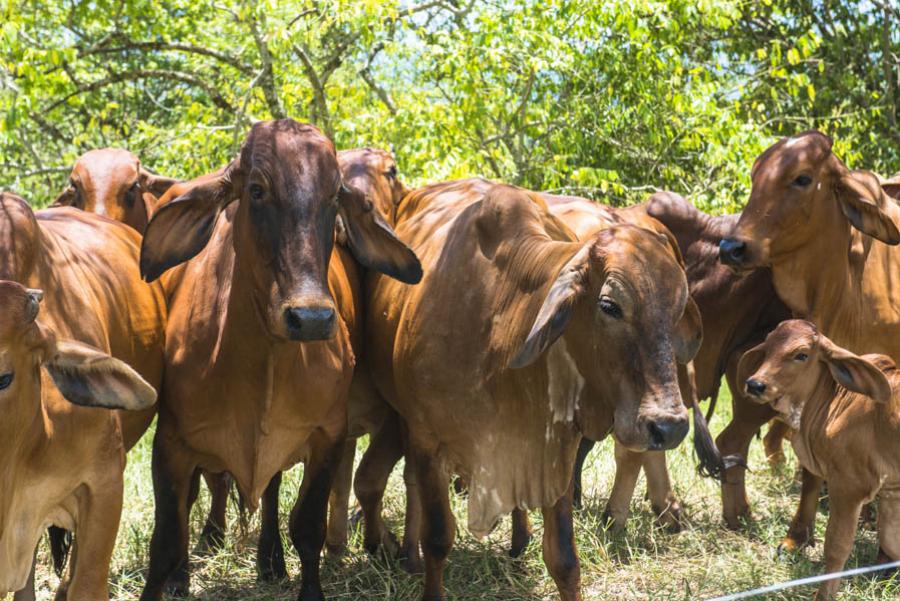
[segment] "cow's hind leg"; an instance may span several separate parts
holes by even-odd
[[[672,488],[667,468],[665,451],[648,451],[643,453],[642,462],[647,481],[648,494],[658,525],[676,533],[681,527],[681,506]]]
[[[259,581],[268,582],[286,579],[288,575],[285,563],[283,546],[280,533],[279,520],[279,495],[282,472],[277,472],[270,481],[263,495],[261,507],[261,523],[259,541],[257,553],[257,577]]]
[[[580,586],[580,566],[575,542],[572,509],[573,486],[571,484],[566,494],[551,507],[544,507],[542,511],[544,520],[543,555],[544,561],[557,586],[562,601],[577,601],[581,599]]]
[[[165,417],[161,414],[153,444],[152,469],[155,500],[155,523],[150,545],[149,569],[140,601],[160,601],[168,578],[181,567],[187,565],[189,536],[188,522],[189,500],[192,479],[196,466],[189,453],[175,434],[170,432]],[[175,592],[186,595],[188,590],[184,588]]]
[[[224,547],[225,541],[227,502],[229,490],[229,476],[225,473],[211,473],[203,470],[202,474],[209,490],[211,503],[209,513],[196,547],[198,555],[210,555],[216,553]]]
[[[763,439],[764,450],[768,463],[774,468],[784,464],[785,462],[785,455],[783,449],[783,443],[786,438],[790,439],[791,429],[787,424],[779,420],[774,420],[770,424],[767,432]]]
[[[434,455],[411,444],[407,459],[412,462],[419,488],[420,500],[422,512],[422,545],[425,563],[425,588],[423,596],[424,601],[444,601],[443,574],[448,556],[454,542],[455,534],[455,520],[450,506],[449,493],[449,475]]]
[[[328,499],[344,448],[346,430],[342,431],[339,436],[333,437],[320,430],[310,437],[310,453],[305,465],[303,478],[297,500],[291,512],[289,528],[291,538],[301,560],[302,576],[301,590],[298,597],[299,601],[324,601],[320,580],[320,559],[326,536]]]
[[[329,512],[326,539],[326,550],[330,555],[339,556],[346,551],[348,540],[348,523],[349,501],[352,485],[353,471],[357,442],[356,438],[348,438],[345,444],[342,459],[337,471],[329,499]]]
[[[879,502],[878,521],[878,537],[880,546],[876,563],[889,563],[895,561],[900,561],[900,491],[893,491],[882,494]],[[894,574],[900,573],[900,569],[895,569],[884,575],[889,577]]]
[[[392,412],[386,419],[379,430],[371,434],[370,443],[363,456],[356,472],[353,484],[354,491],[362,510],[364,525],[364,546],[367,552],[374,555],[380,548],[392,557],[399,551],[397,542],[384,523],[382,513],[382,500],[391,471],[403,455],[403,442],[398,416]]]
[[[797,510],[789,528],[788,533],[779,546],[779,552],[794,552],[806,546],[812,539],[820,492],[824,483],[823,479],[816,476],[804,468],[802,472],[802,482],[801,495]]]

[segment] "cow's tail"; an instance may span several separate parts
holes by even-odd
[[[238,525],[240,534],[242,539],[247,537],[249,529],[249,515],[246,501],[233,478],[229,478],[229,485],[230,495],[238,510]]]
[[[48,527],[48,535],[54,572],[60,578],[65,570],[72,542],[72,533],[65,529],[55,526]]]
[[[747,467],[745,460],[739,455],[722,456],[709,430],[707,422],[697,402],[694,402],[692,408],[694,423],[694,434],[693,439],[694,447],[698,460],[698,473],[704,477],[709,477],[724,483],[726,470],[735,467]]]

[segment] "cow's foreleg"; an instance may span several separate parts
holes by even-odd
[[[191,482],[197,465],[177,435],[169,431],[165,417],[161,414],[153,444],[152,470],[155,500],[155,523],[150,545],[149,569],[140,601],[158,601],[162,598],[163,590],[170,575],[183,566],[187,575],[189,532],[188,525]],[[188,594],[186,580],[175,594]]]
[[[829,484],[830,512],[826,530],[824,551],[825,567],[825,572],[830,573],[842,570],[852,550],[858,521],[864,501],[865,495],[854,494],[839,489],[833,484]],[[839,587],[839,578],[823,582],[820,586],[815,597],[816,601],[830,601],[835,598]]]
[[[380,429],[371,434],[370,443],[363,456],[354,478],[353,488],[362,510],[364,525],[364,546],[368,553],[374,554],[381,548],[392,557],[399,551],[397,542],[384,523],[382,515],[382,502],[388,479],[393,468],[403,455],[403,444],[398,415],[392,411],[385,419]]]
[[[279,518],[279,495],[282,472],[277,472],[270,481],[264,492],[261,505],[261,523],[259,541],[257,553],[257,577],[259,581],[268,582],[286,579],[288,576],[285,563],[283,546],[280,533]]]
[[[434,455],[412,444],[409,449],[407,460],[412,462],[419,488],[420,500],[422,512],[422,545],[425,563],[425,588],[423,597],[424,601],[444,601],[443,574],[447,559],[455,539],[455,520],[450,506],[449,495],[449,475]]]
[[[732,386],[733,402],[733,416],[731,421],[716,439],[716,445],[723,456],[737,455],[746,461],[751,441],[762,425],[774,417],[776,413],[767,405],[763,405],[752,402],[740,393],[733,393],[737,386]],[[750,518],[750,508],[746,493],[745,480],[746,467],[738,465],[726,469],[722,487],[723,516],[728,528],[737,529],[741,527],[741,520]]]
[[[329,499],[329,513],[326,540],[326,549],[330,555],[340,555],[345,552],[348,540],[348,523],[349,499],[352,485],[353,471],[357,440],[348,438],[345,444],[342,459],[337,471]]]
[[[562,601],[577,601],[581,600],[580,585],[580,566],[575,542],[572,509],[573,486],[571,483],[568,492],[552,506],[542,508],[544,522],[543,553],[544,561],[558,588]]]
[[[95,488],[91,487],[79,499],[79,521],[77,525],[77,535],[74,541],[71,563],[71,578],[64,598],[69,600],[108,599],[108,584],[109,568],[115,544],[121,513],[124,481],[120,470],[116,475]],[[122,469],[124,464],[117,468]]]
[[[609,528],[614,532],[619,532],[624,529],[630,512],[630,505],[642,465],[642,453],[629,450],[616,441],[614,449],[616,468],[614,484],[604,514],[605,521],[609,524]]]
[[[664,451],[648,451],[642,454],[642,465],[646,476],[649,499],[658,524],[671,531],[676,532],[681,529],[681,506],[672,488],[667,468],[666,455]]]
[[[36,601],[35,586],[35,574],[37,559],[37,550],[36,548],[33,557],[31,570],[27,581],[25,587],[14,593],[13,597],[13,601]]]
[[[573,504],[575,508],[580,509],[582,506],[582,474],[585,460],[597,442],[582,436],[576,456],[575,466],[573,471],[574,491]]]
[[[801,475],[802,481],[801,495],[797,510],[789,528],[787,536],[783,540],[779,547],[779,551],[793,552],[807,545],[812,539],[820,492],[824,483],[823,479],[816,476],[804,468]],[[857,523],[854,519],[854,528]]]
[[[324,596],[321,587],[319,570],[320,566],[321,552],[325,542],[327,522],[328,498],[343,454],[346,432],[344,428],[337,437],[319,430],[310,437],[310,452],[304,468],[304,473],[298,497],[290,516],[289,530],[293,544],[301,559],[302,577],[301,589],[298,597],[299,601],[324,601]]]
[[[213,554],[223,548],[225,543],[226,519],[227,502],[229,490],[229,479],[226,473],[211,473],[203,470],[202,474],[210,493],[211,503],[209,513],[197,545],[197,551],[201,554]]]

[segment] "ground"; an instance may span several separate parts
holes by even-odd
[[[685,506],[687,522],[683,531],[673,535],[654,526],[649,503],[643,500],[643,477],[632,505],[633,514],[625,534],[613,535],[603,531],[600,517],[615,474],[611,440],[597,446],[590,456],[585,468],[585,507],[575,517],[585,599],[654,600],[703,599],[822,572],[822,543],[826,519],[820,511],[816,536],[819,543],[791,561],[775,558],[775,550],[793,511],[800,491],[795,480],[795,458],[788,448],[788,461],[781,469],[769,469],[759,441],[752,444],[748,485],[755,519],[744,532],[731,532],[722,525],[717,483],[697,475],[689,438],[668,456],[676,491]],[[540,558],[540,512],[532,512],[536,537],[522,560],[508,558],[509,519],[488,538],[479,542],[465,531],[465,500],[455,496],[454,502],[459,530],[446,575],[447,594],[450,600],[525,601],[556,599],[555,588]],[[282,586],[257,586],[254,558],[258,516],[254,516],[245,535],[237,529],[236,508],[231,507],[227,549],[212,557],[192,557],[192,600],[294,600],[298,590],[299,562],[284,533],[291,581]],[[150,473],[151,432],[129,455],[123,516],[111,572],[111,598],[124,601],[138,598],[141,589],[153,519],[153,494]],[[422,580],[406,574],[393,562],[366,556],[358,531],[352,534],[349,553],[340,560],[324,560],[323,580],[328,600],[419,600]],[[865,576],[843,581],[841,599],[866,601],[900,598],[900,577],[888,582]],[[385,506],[389,524],[398,533],[403,527],[403,487],[399,469],[392,476]],[[862,527],[847,568],[872,564],[878,551],[874,533]],[[52,599],[58,581],[51,571],[45,543],[39,551],[38,599]],[[297,490],[302,468],[294,468],[284,480],[281,501],[283,526]],[[192,515],[193,544],[202,527],[208,500],[204,492]],[[714,435],[727,423],[730,401],[724,397],[711,424]],[[810,599],[814,588],[805,587],[765,597],[769,599]]]

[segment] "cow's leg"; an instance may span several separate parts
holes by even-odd
[[[582,505],[582,496],[583,492],[582,483],[582,474],[585,461],[589,453],[595,446],[596,442],[585,437],[582,437],[576,456],[575,466],[573,471],[574,491],[573,503],[575,508],[581,509]]]
[[[573,484],[570,484],[569,491],[551,507],[542,508],[544,522],[543,553],[544,561],[558,588],[562,601],[577,601],[581,600],[580,585],[580,566],[575,542],[572,509]]]
[[[887,563],[900,560],[900,492],[884,493],[879,500],[878,523],[879,552],[876,563]],[[895,569],[888,574],[900,572],[900,570]]]
[[[121,514],[124,482],[121,471],[119,473],[95,488],[90,488],[84,497],[79,499],[79,521],[71,561],[71,576],[65,598],[72,601],[95,599],[108,599],[108,586],[109,568],[115,544]],[[118,466],[119,471],[125,466]]]
[[[357,442],[356,438],[348,438],[345,444],[342,459],[337,471],[329,499],[329,513],[326,540],[326,549],[330,555],[342,555],[346,550],[348,539],[348,523],[349,499],[352,485],[353,471]]]
[[[858,521],[864,500],[864,495],[852,494],[847,491],[837,490],[833,484],[829,486],[830,512],[826,530],[824,550],[825,568],[825,573],[837,572],[842,570],[852,550]],[[840,582],[839,578],[823,582],[820,586],[815,597],[817,601],[829,601],[835,598]]]
[[[746,462],[751,441],[762,426],[776,414],[769,406],[755,403],[738,393],[733,395],[733,416],[731,421],[716,439],[716,445],[723,456],[739,456]],[[746,493],[745,480],[746,466],[736,465],[726,469],[722,486],[723,517],[728,528],[737,529],[741,528],[741,520],[750,518],[750,508]]]
[[[779,546],[779,552],[795,552],[811,542],[818,505],[819,497],[824,481],[804,468],[801,475],[802,481],[801,495],[797,510],[789,528],[788,533]]]
[[[35,575],[37,559],[37,550],[36,548],[33,557],[31,570],[25,586],[13,594],[13,601],[36,601],[35,582]]]
[[[642,454],[642,463],[647,481],[648,496],[658,524],[673,532],[679,531],[681,527],[681,506],[672,489],[666,463],[666,454],[662,451],[649,451]]]
[[[286,579],[288,576],[285,563],[283,546],[280,533],[279,518],[279,495],[282,472],[277,472],[270,481],[263,494],[261,506],[261,521],[259,541],[257,555],[257,579],[262,582],[269,582]]]
[[[455,534],[455,520],[450,506],[449,493],[449,475],[438,459],[431,453],[419,448],[413,443],[409,449],[407,460],[412,462],[419,488],[422,513],[422,546],[424,554],[425,576],[424,601],[444,601],[443,574],[448,556],[454,542]]]
[[[152,469],[155,500],[155,523],[150,545],[149,569],[140,601],[158,601],[162,598],[163,590],[170,575],[188,562],[189,524],[189,496],[196,465],[190,454],[175,433],[171,432],[165,416],[161,414],[153,444]],[[176,592],[187,595],[187,582],[183,582],[186,587]]]
[[[614,453],[616,465],[616,471],[614,483],[604,514],[604,518],[612,532],[619,532],[624,529],[630,512],[630,505],[643,462],[643,453],[630,451],[616,441],[614,449]]]
[[[404,482],[406,490],[406,510],[404,532],[399,556],[402,567],[410,574],[424,574],[425,567],[420,548],[420,543],[422,536],[422,509],[420,499],[420,492],[414,467],[411,462],[406,461],[404,467]]]
[[[770,423],[769,428],[763,440],[764,449],[767,460],[772,468],[785,464],[785,455],[783,449],[783,441],[790,438],[791,432],[791,428],[786,424],[780,420],[775,420]]]
[[[321,553],[326,539],[328,499],[344,448],[346,430],[341,431],[337,436],[328,434],[323,430],[319,430],[310,437],[310,452],[304,468],[304,473],[298,497],[290,516],[289,530],[293,544],[299,555],[301,562],[302,576],[301,589],[298,597],[299,601],[324,601],[319,572]]]
[[[370,443],[362,458],[354,478],[353,489],[362,509],[364,524],[364,546],[368,553],[374,554],[381,548],[390,556],[395,556],[399,550],[397,542],[384,523],[382,515],[382,501],[389,477],[393,468],[403,455],[403,445],[398,416],[392,412],[386,419],[379,430],[371,434]]]
[[[203,470],[202,474],[209,490],[211,503],[209,513],[197,544],[197,552],[202,555],[213,554],[224,548],[225,540],[227,502],[229,490],[229,479],[227,473],[211,473]]]
[[[516,558],[521,556],[531,541],[532,533],[527,510],[517,508],[512,511],[512,534],[511,547],[509,553],[510,557]]]

